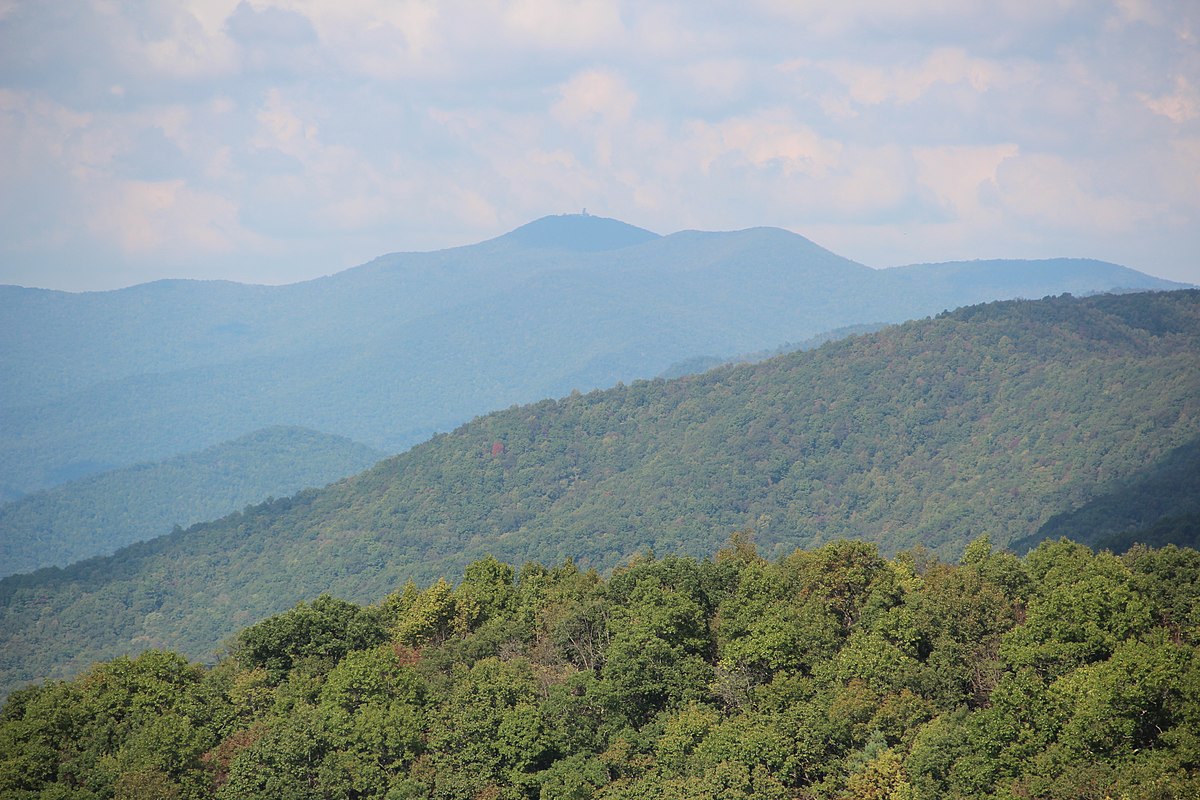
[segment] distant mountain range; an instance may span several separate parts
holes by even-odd
[[[902,321],[989,299],[1177,286],[1117,265],[1088,260],[994,261],[872,269],[834,254],[795,234],[769,227],[726,233],[681,232],[666,237],[600,216],[545,217],[489,242],[437,252],[394,254],[320,280],[276,287],[193,281],[162,281],[115,291],[78,294],[0,286],[0,479],[0,498],[10,498],[90,474],[198,450],[271,425],[301,425],[395,452],[492,409],[659,374],[686,359],[761,351],[847,325]]]
[[[29,495],[0,507],[0,577],[48,566],[62,566],[81,559],[108,554],[126,545],[169,533],[173,526],[186,526],[225,515],[268,498],[288,496],[305,487],[319,487],[367,468],[382,458],[384,454],[350,440],[297,427],[273,427],[197,452],[87,477]]]
[[[1000,547],[1034,535],[1054,517],[1148,480],[1164,487],[1152,513],[1132,516],[1137,527],[1187,514],[1189,481],[1180,482],[1200,431],[1200,290],[997,303],[972,307],[749,365],[726,367],[672,381],[645,381],[500,411],[440,435],[355,477],[126,548],[115,555],[0,580],[0,693],[30,678],[71,675],[97,659],[164,645],[198,658],[242,626],[324,592],[358,601],[377,600],[412,579],[431,581],[489,553],[514,563],[574,559],[583,566],[609,570],[638,552],[709,554],[734,531],[751,528],[764,555],[774,556],[844,537],[876,541],[887,554],[914,547],[952,558],[983,533]]]

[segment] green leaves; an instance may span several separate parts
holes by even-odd
[[[1183,721],[1184,708],[1198,698],[1186,696],[1196,689],[1184,685],[1184,674],[1196,656],[1194,650],[1172,643],[1160,631],[1146,640],[1128,640],[1121,643],[1107,660],[1080,668],[1056,682],[1052,690],[1061,697],[1060,703],[1071,709],[1070,717],[1065,721],[1059,740],[1074,753],[1083,758],[1096,756],[1126,758],[1141,750],[1158,746],[1160,737]]]
[[[242,631],[236,639],[235,656],[248,667],[265,667],[275,680],[281,679],[301,658],[323,662],[331,667],[348,652],[373,646],[386,640],[387,634],[378,609],[368,609],[323,594],[310,604],[301,602],[292,610],[268,619]]]
[[[638,559],[606,581],[569,563],[550,568],[528,563],[519,574],[494,558],[472,564],[460,585],[407,586],[375,607],[363,607],[324,596],[244,630],[230,659],[208,670],[162,651],[100,664],[74,683],[52,683],[14,693],[0,713],[0,794],[5,797],[174,798],[181,800],[551,798],[811,798],[903,800],[1191,796],[1200,785],[1200,656],[1189,633],[1194,587],[1174,585],[1199,564],[1191,551],[1134,551],[1120,559],[1063,542],[1044,544],[1022,563],[979,542],[959,566],[911,553],[887,562],[869,544],[840,543],[766,562],[744,546],[707,563],[679,557]]]
[[[1028,557],[1028,564],[1037,589],[1028,602],[1025,623],[1006,636],[1000,651],[1014,665],[1032,667],[1047,678],[1054,678],[1071,669],[1108,658],[1120,642],[1148,631],[1152,625],[1151,606],[1135,587],[1132,575],[1119,559],[1105,552],[1094,556],[1086,547],[1062,541],[1055,543],[1044,543]]]

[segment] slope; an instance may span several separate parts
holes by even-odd
[[[1181,292],[1008,302],[971,308],[751,365],[726,368],[669,382],[645,382],[518,407],[484,417],[324,490],[304,492],[98,559],[0,581],[0,656],[4,687],[38,676],[71,674],[97,658],[159,645],[200,656],[238,627],[325,591],[356,600],[376,599],[411,578],[432,580],[488,552],[510,561],[572,559],[605,570],[641,550],[706,554],[738,528],[753,527],[765,551],[773,555],[847,536],[877,541],[887,553],[920,545],[951,556],[981,533],[1002,545],[1034,532],[1050,518],[1133,476],[1200,432],[1200,291]]]
[[[1013,543],[1014,550],[1024,552],[1045,539],[1064,537],[1096,547],[1107,547],[1122,551],[1137,542],[1163,546],[1170,543],[1189,546],[1196,543],[1197,520],[1200,516],[1200,438],[1196,438],[1172,450],[1152,466],[1078,507],[1052,517],[1033,535]]]
[[[78,294],[0,287],[0,470],[0,493],[28,492],[86,474],[193,451],[272,425],[303,425],[395,452],[491,409],[658,374],[675,363],[705,353],[721,356],[760,351],[850,324],[900,321],[983,300],[1127,286],[1165,288],[1171,285],[1114,265],[1049,262],[995,262],[974,267],[986,280],[945,280],[945,266],[877,271],[838,256],[795,234],[767,227],[726,233],[683,232],[661,237],[615,220],[573,215],[545,218],[489,242],[431,253],[395,254],[321,280],[277,287],[189,281],[164,281],[112,292]]]
[[[295,427],[277,427],[264,429],[202,451],[88,477],[28,496],[0,507],[0,577],[48,566],[61,566],[169,532],[174,525],[188,525],[215,518],[270,497],[289,495],[303,488],[324,485],[364,469],[383,458],[385,454],[344,438]]]

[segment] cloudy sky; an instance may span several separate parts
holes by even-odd
[[[665,233],[690,228],[723,230],[765,225],[785,227],[870,266],[981,257],[1087,256],[1116,261],[1162,277],[1200,283],[1200,2],[1141,0],[743,0],[737,3],[514,0],[0,0],[0,283],[78,290],[112,288],[164,277],[221,278],[280,284],[334,272],[391,251],[436,249],[489,238],[540,216],[583,209]]]

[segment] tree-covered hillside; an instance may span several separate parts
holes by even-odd
[[[432,580],[490,552],[509,561],[575,559],[585,567],[609,570],[640,550],[698,555],[712,551],[733,530],[752,527],[765,553],[772,557],[846,536],[876,542],[889,554],[918,544],[950,558],[982,532],[1000,546],[1036,532],[1047,520],[1137,475],[1200,433],[1200,291],[1007,302],[969,308],[753,365],[726,368],[673,381],[646,382],[514,408],[482,418],[322,491],[310,491],[129,548],[114,556],[0,581],[0,685],[76,673],[93,660],[161,645],[198,658],[242,625],[325,591],[359,602],[376,600],[409,578]]]
[[[1031,548],[1042,540],[1064,537],[1096,547],[1123,550],[1136,542],[1164,544],[1168,541],[1193,547],[1200,543],[1200,527],[1195,522],[1200,519],[1200,438],[1196,438],[1170,451],[1159,461],[1130,480],[1118,481],[1112,490],[1094,497],[1079,507],[1052,517],[1032,536],[1013,543],[1014,549],[1021,551]],[[1165,540],[1160,539],[1171,528],[1179,528],[1175,535]]]
[[[84,478],[0,506],[0,577],[48,566],[62,566],[78,560],[112,552],[121,547],[170,532],[172,528],[210,520],[272,497],[287,496],[305,487],[318,487],[363,470],[380,460],[385,454],[347,439],[297,427],[273,427],[195,453]]]
[[[709,353],[723,358],[777,346],[849,324],[904,321],[958,306],[999,298],[1104,290],[1119,286],[1168,289],[1173,285],[1113,264],[1091,261],[1001,262],[872,270],[785,231],[764,228],[724,233],[683,232],[664,237],[612,220],[574,215],[546,218],[490,242],[431,253],[393,254],[327,278],[279,287],[191,281],[163,281],[116,291],[75,294],[0,286],[0,478],[0,495],[29,492],[89,474],[195,451],[273,424],[305,425],[394,453],[485,412],[550,396],[654,376],[681,360]]]
[[[1045,542],[1022,561],[976,539],[956,567],[917,550],[886,560],[866,542],[837,542],[767,561],[741,536],[713,559],[641,557],[606,580],[573,564],[510,566],[490,557],[468,565],[456,588],[442,579],[421,590],[410,582],[367,608],[324,595],[240,631],[227,658],[209,669],[162,650],[96,665],[72,682],[52,682],[15,692],[0,711],[0,795],[11,800],[130,798],[161,800],[308,800],[315,798],[478,800],[968,800],[1178,799],[1200,797],[1200,552],[1136,548],[1120,558],[1066,542]]]

